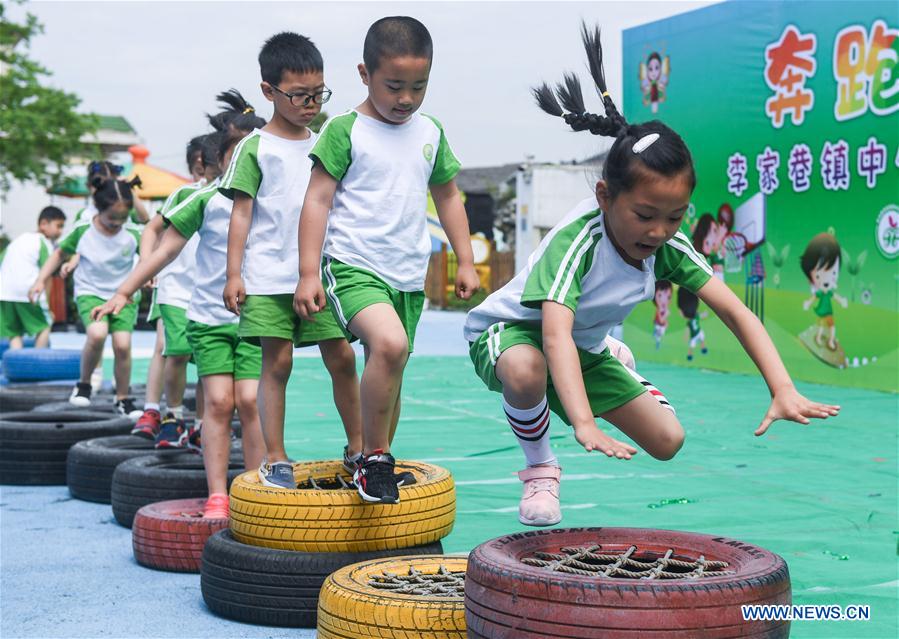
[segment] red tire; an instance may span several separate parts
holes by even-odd
[[[200,572],[201,560],[206,541],[213,534],[228,527],[229,519],[208,519],[201,516],[206,499],[181,499],[154,503],[141,507],[136,514],[132,528],[132,539],[134,555],[137,562],[146,567],[162,570],[181,572]]]
[[[615,528],[533,530],[495,539],[478,546],[469,557],[465,583],[466,617],[469,639],[542,639],[555,637],[573,639],[719,639],[744,637],[778,639],[789,636],[789,621],[743,621],[741,604],[791,604],[791,593],[788,567],[782,558],[759,547],[726,538],[666,530]],[[520,561],[539,552],[559,554],[564,547],[585,547],[600,544],[599,554],[622,554],[632,545],[638,548],[633,558],[657,557],[672,549],[676,558],[727,562],[731,574],[696,578],[640,579],[574,574],[528,565]]]

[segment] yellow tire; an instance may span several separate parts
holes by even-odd
[[[368,584],[372,577],[390,573],[396,575],[408,575],[410,567],[426,576],[436,574],[442,565],[450,572],[464,572],[467,565],[467,557],[434,555],[388,558],[368,561],[345,567],[331,574],[320,590],[318,609],[318,639],[355,639],[369,637],[384,639],[466,639],[464,596],[440,596],[432,594],[400,594],[376,588]]]
[[[307,552],[362,552],[398,549],[433,543],[448,535],[452,529],[455,517],[455,487],[449,470],[421,462],[397,461],[397,472],[408,471],[415,475],[416,483],[400,487],[400,502],[396,504],[374,504],[363,502],[355,488],[335,488],[337,475],[348,483],[349,478],[339,461],[318,461],[293,464],[298,490],[287,490],[262,486],[255,471],[243,473],[234,480],[230,493],[231,529],[234,538],[243,543],[277,549]],[[317,490],[310,487],[310,478],[327,489]]]

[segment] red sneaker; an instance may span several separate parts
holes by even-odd
[[[159,411],[154,409],[149,409],[144,411],[140,418],[137,421],[130,434],[145,438],[155,440],[160,428],[161,420],[161,415]]]

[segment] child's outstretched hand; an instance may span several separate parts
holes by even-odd
[[[129,299],[124,295],[116,292],[108,301],[101,305],[94,308],[91,312],[90,316],[92,321],[98,321],[109,315],[115,315],[121,312],[124,307],[129,303]]]
[[[240,306],[246,301],[246,294],[243,280],[239,277],[228,278],[223,292],[223,301],[225,306],[228,310],[236,315],[240,315]]]
[[[610,457],[615,457],[621,459],[630,459],[633,455],[637,454],[637,450],[633,447],[610,437],[604,433],[594,424],[574,428],[576,440],[589,452],[596,450],[604,453]]]
[[[301,277],[296,289],[293,303],[294,309],[298,316],[305,321],[315,321],[312,316],[316,313],[326,308],[326,298],[320,277]]]
[[[480,288],[480,279],[475,268],[471,263],[464,265],[459,265],[455,280],[455,293],[458,298],[466,300],[471,298],[474,293]]]
[[[44,281],[36,281],[31,287],[28,292],[28,298],[32,303],[36,303],[40,297],[44,290]]]
[[[825,419],[830,416],[837,416],[841,406],[819,403],[810,400],[801,395],[795,388],[791,387],[775,393],[768,410],[764,418],[754,434],[759,437],[767,431],[771,423],[779,419],[785,419],[806,425],[810,423],[810,418],[816,418]]]

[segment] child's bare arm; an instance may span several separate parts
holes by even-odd
[[[239,315],[241,306],[245,300],[246,295],[241,272],[243,260],[253,212],[253,198],[243,192],[235,191],[228,235],[226,271],[226,283],[223,293],[223,301],[226,308],[233,313]]]
[[[141,261],[150,256],[157,247],[161,237],[165,230],[164,220],[162,215],[155,215],[144,228],[141,234],[139,250]]]
[[[478,290],[480,282],[474,266],[467,217],[461,197],[454,180],[440,185],[431,185],[430,189],[441,224],[457,257],[458,263],[455,292],[460,299],[468,299]]]
[[[298,231],[299,263],[299,281],[295,292],[294,309],[302,319],[313,322],[312,315],[326,307],[326,299],[321,280],[321,271],[322,249],[327,228],[328,217],[338,182],[324,169],[317,163],[312,172],[303,203]]]
[[[772,402],[763,420],[755,432],[756,436],[764,434],[773,421],[784,419],[805,424],[811,423],[809,418],[825,418],[838,415],[840,407],[811,401],[798,393],[774,345],[760,321],[736,296],[726,285],[716,278],[711,278],[696,294],[709,306],[737,337],[763,376],[772,396]]]
[[[66,255],[62,250],[56,249],[49,257],[40,270],[36,279],[29,290],[28,295],[29,300],[34,303],[38,300],[45,288],[47,279],[58,269],[65,259]]]

